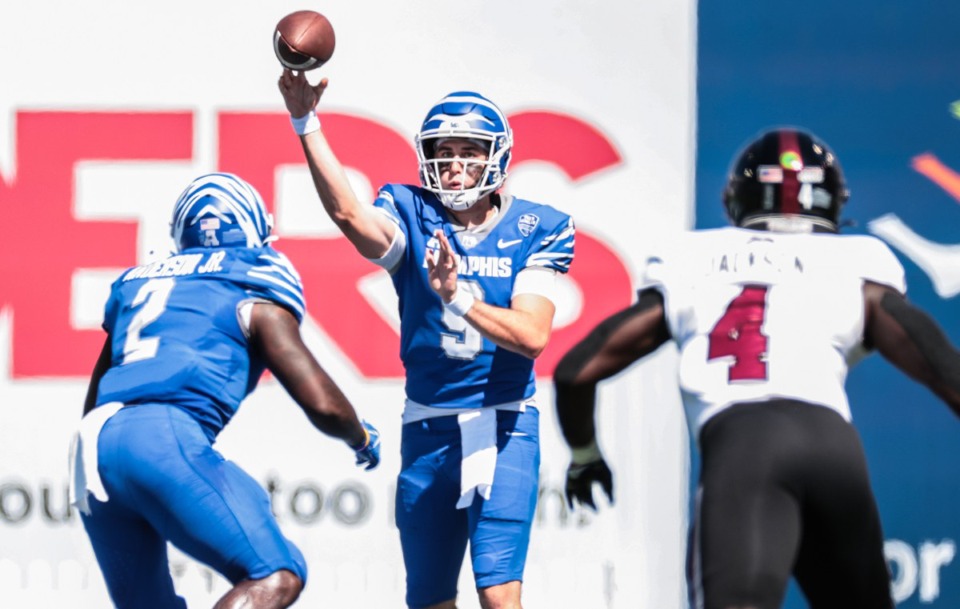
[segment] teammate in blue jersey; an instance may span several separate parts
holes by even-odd
[[[311,86],[302,74],[287,70],[278,83],[301,140],[318,194],[328,214],[362,255],[389,271],[398,295],[401,321],[401,358],[406,370],[406,400],[403,413],[402,458],[395,509],[407,574],[407,605],[412,608],[449,609],[455,607],[459,572],[468,542],[480,601],[485,609],[519,608],[522,579],[538,488],[539,446],[533,363],[548,342],[553,324],[556,274],[566,273],[573,258],[574,226],[570,217],[551,207],[496,193],[505,180],[512,147],[512,133],[499,107],[472,91],[451,93],[430,109],[416,139],[420,171],[420,186],[389,184],[381,188],[373,206],[359,203],[320,128],[314,111],[328,81]]]
[[[265,368],[271,371],[321,432],[345,441],[355,451],[357,464],[371,470],[379,461],[379,432],[358,418],[351,404],[306,348],[298,331],[305,309],[300,278],[287,259],[270,246],[271,219],[255,189],[236,176],[220,173],[201,176],[191,183],[177,201],[171,226],[177,252],[167,259],[127,270],[114,282],[105,309],[106,341],[93,372],[74,449],[73,501],[78,507],[114,604],[120,608],[139,609],[187,607],[175,593],[167,562],[167,541],[221,573],[234,587],[215,604],[215,609],[288,607],[297,599],[306,579],[306,564],[300,551],[283,536],[271,512],[267,493],[247,474],[211,447],[216,437],[256,385]]]

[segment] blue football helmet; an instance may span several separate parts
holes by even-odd
[[[493,102],[475,92],[460,91],[450,93],[430,109],[415,140],[418,158],[421,184],[424,188],[436,194],[446,207],[455,211],[461,211],[469,208],[484,196],[499,189],[506,179],[513,141],[512,133],[505,116]],[[459,161],[467,168],[479,166],[479,179],[474,187],[451,190],[442,189],[440,180],[441,166],[452,159],[437,159],[435,153],[438,141],[446,138],[459,138],[473,140],[488,149],[487,159],[463,159]]]
[[[257,191],[249,183],[235,175],[227,173],[211,173],[196,178],[182,193],[175,204],[171,226],[171,233],[178,252],[191,248],[202,247],[260,247],[276,239],[271,233],[273,221]]]

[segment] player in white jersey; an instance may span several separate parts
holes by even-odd
[[[838,161],[825,143],[799,129],[777,129],[762,134],[735,159],[723,201],[735,227],[689,232],[647,263],[645,284],[635,305],[608,318],[562,359],[555,372],[557,410],[563,433],[574,454],[567,478],[567,499],[593,507],[592,486],[596,481],[612,499],[612,477],[596,442],[594,418],[595,386],[672,339],[680,350],[678,381],[692,435],[700,447],[701,472],[688,555],[688,581],[692,607],[714,609],[774,609],[781,605],[791,573],[814,608],[892,608],[880,523],[859,438],[852,425],[844,384],[848,368],[872,349],[935,392],[960,416],[960,356],[930,317],[907,302],[902,268],[890,250],[875,237],[835,235],[840,211],[848,196]]]
[[[570,217],[550,207],[496,193],[506,178],[513,137],[503,112],[489,100],[473,92],[452,92],[429,110],[416,140],[420,169],[420,186],[389,184],[381,188],[373,205],[361,205],[351,190],[341,166],[319,128],[314,109],[326,85],[325,79],[312,88],[303,75],[284,71],[279,84],[326,211],[360,253],[390,272],[399,299],[401,356],[406,372],[406,402],[403,415],[402,464],[397,486],[396,513],[407,575],[406,605],[414,609],[454,609],[459,573],[468,542],[481,606],[485,609],[519,609],[522,578],[538,490],[539,440],[533,362],[546,345],[552,330],[555,274],[567,272],[573,257],[574,227]]]

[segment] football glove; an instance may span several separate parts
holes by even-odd
[[[593,484],[598,482],[612,505],[613,501],[613,481],[611,471],[603,458],[598,459],[584,464],[571,463],[567,471],[567,477],[565,491],[567,502],[570,509],[574,508],[574,498],[579,503],[597,511],[593,496]]]
[[[371,424],[363,419],[362,424],[366,434],[366,440],[359,448],[355,448],[356,462],[357,466],[365,466],[364,469],[369,470],[376,468],[380,461],[380,432]]]

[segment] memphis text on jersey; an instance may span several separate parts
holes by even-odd
[[[512,259],[508,257],[484,256],[463,256],[457,255],[458,269],[458,275],[462,277],[478,276],[483,277],[510,277],[512,273]],[[427,244],[428,249],[438,249],[439,244],[436,238],[431,238]],[[422,268],[427,268],[426,257],[422,264]]]

